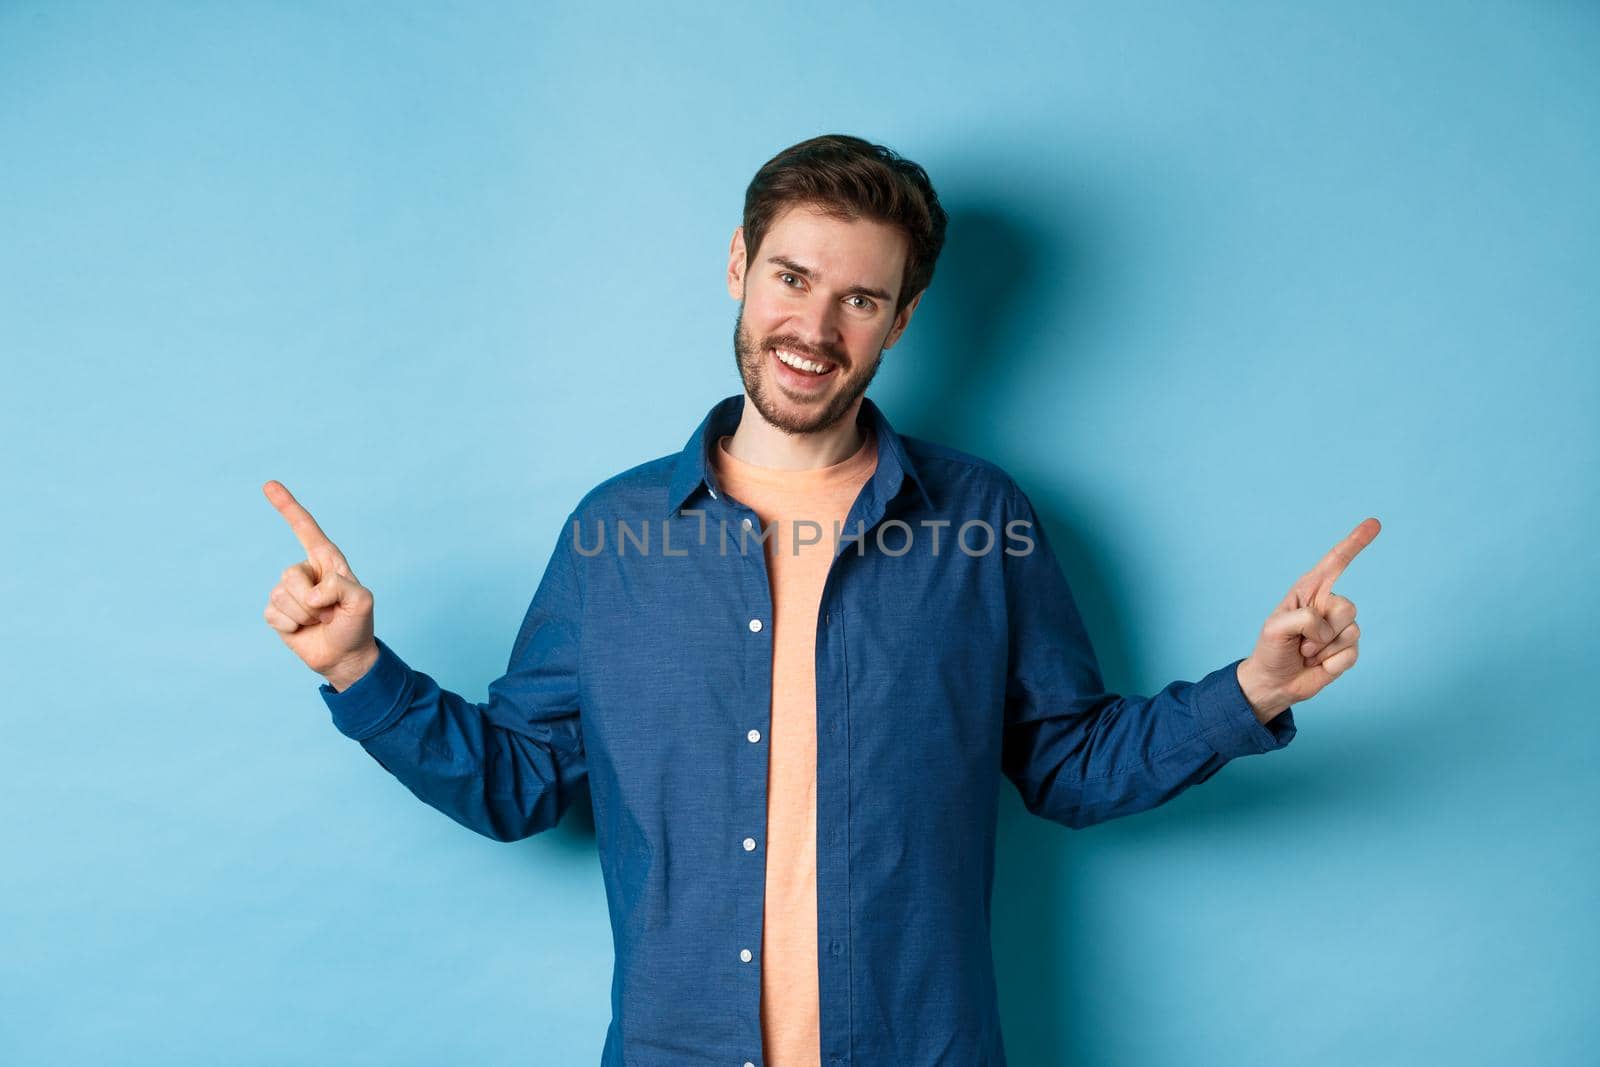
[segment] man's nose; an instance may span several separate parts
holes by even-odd
[[[837,348],[841,339],[839,328],[839,309],[833,300],[817,300],[809,302],[795,320],[795,331],[801,341],[815,351],[830,352]]]

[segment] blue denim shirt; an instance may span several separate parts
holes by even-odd
[[[878,434],[879,464],[850,509],[822,593],[816,624],[818,949],[822,1064],[1004,1065],[989,930],[1000,775],[1012,781],[1029,811],[1075,829],[1151,808],[1215,774],[1230,758],[1282,748],[1296,733],[1290,710],[1260,725],[1237,684],[1237,660],[1193,683],[1177,680],[1152,697],[1108,694],[1071,592],[1027,495],[994,463],[893,431],[877,405],[864,397],[858,418]],[[507,668],[480,705],[443,689],[380,641],[378,662],[344,693],[321,687],[335,724],[423,801],[488,838],[510,842],[553,827],[585,783],[589,789],[616,954],[602,1067],[692,1067],[763,1064],[760,1013],[772,608],[760,517],[717,487],[707,451],[738,426],[744,395],[715,404],[683,448],[599,483],[571,511],[515,641]]]

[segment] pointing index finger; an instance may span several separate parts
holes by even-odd
[[[262,488],[272,506],[286,519],[310,559],[314,552],[326,552],[330,550],[342,560],[342,556],[310,514],[294,497],[286,487],[276,480],[269,480]]]
[[[1373,541],[1381,529],[1381,525],[1375,517],[1369,517],[1356,526],[1349,535],[1331,549],[1308,575],[1314,579],[1319,595],[1329,593],[1334,582],[1360,551]]]

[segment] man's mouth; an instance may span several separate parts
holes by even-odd
[[[769,348],[776,361],[791,372],[798,379],[815,381],[828,377],[836,368],[836,364],[828,361],[819,360],[782,348]]]

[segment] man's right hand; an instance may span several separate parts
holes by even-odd
[[[342,691],[360,679],[379,657],[373,629],[373,595],[355,577],[345,558],[310,515],[281,483],[273,479],[263,485],[264,495],[289,524],[306,553],[306,559],[287,568],[272,591],[263,616],[293,652],[337,690]]]

